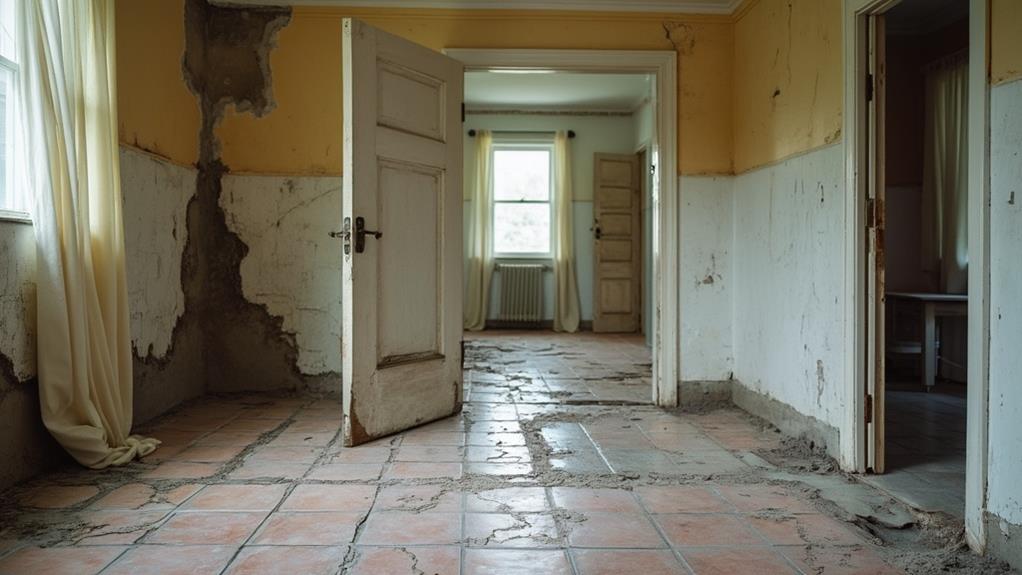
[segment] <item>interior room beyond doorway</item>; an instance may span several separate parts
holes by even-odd
[[[466,192],[465,215],[466,262],[481,256],[492,269],[482,307],[483,318],[474,327],[492,329],[555,329],[555,314],[566,291],[554,270],[566,252],[575,276],[575,290],[578,313],[577,330],[643,334],[648,344],[652,339],[652,224],[651,149],[656,117],[653,99],[654,77],[646,74],[601,74],[513,70],[466,72],[465,171]],[[488,195],[478,196],[472,186],[479,186],[479,151],[485,133],[490,150],[485,183],[492,187]],[[564,182],[557,179],[557,161],[566,162],[570,201],[559,213],[557,204]],[[558,132],[567,135],[567,157],[558,157],[554,141]],[[476,197],[485,197],[491,208],[475,209]],[[473,242],[483,246],[478,256],[472,253]],[[470,281],[465,299],[471,301],[473,287]],[[476,232],[484,235],[481,241],[472,237]]]

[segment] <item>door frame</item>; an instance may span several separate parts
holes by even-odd
[[[510,70],[536,70],[566,72],[618,73],[636,73],[649,74],[655,77],[656,120],[655,125],[656,134],[650,145],[651,161],[656,167],[653,195],[653,310],[654,314],[652,388],[653,403],[662,407],[674,407],[678,405],[680,362],[679,339],[680,314],[679,305],[679,218],[677,123],[677,53],[672,51],[500,49],[445,49],[445,54],[462,62],[467,71]]]
[[[983,513],[986,505],[988,448],[989,342],[990,323],[989,310],[989,195],[989,0],[970,0],[969,9],[969,255],[967,438],[965,524],[967,541],[973,550],[982,553],[987,545]],[[867,425],[865,421],[867,368],[867,337],[860,318],[865,317],[868,294],[866,288],[866,179],[868,107],[866,103],[866,72],[868,68],[866,22],[868,15],[885,12],[901,0],[844,0],[843,13],[844,49],[844,117],[846,185],[845,252],[845,341],[846,409],[840,443],[841,465],[846,469],[861,472],[867,471]]]

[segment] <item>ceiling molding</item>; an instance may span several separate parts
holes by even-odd
[[[628,12],[731,15],[745,0],[550,0],[228,0],[232,4],[286,5],[290,6],[401,9],[482,10],[532,10],[606,12]]]

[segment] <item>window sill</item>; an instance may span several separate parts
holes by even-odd
[[[503,261],[519,263],[523,262],[536,262],[549,263],[553,261],[553,257],[550,255],[534,254],[501,254],[497,255],[494,255],[494,260],[499,263],[499,262]]]
[[[0,209],[0,222],[7,222],[31,225],[33,222],[30,215],[25,212]]]

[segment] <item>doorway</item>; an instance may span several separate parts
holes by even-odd
[[[645,75],[650,78],[650,99],[651,121],[648,146],[650,160],[658,173],[676,174],[676,54],[672,52],[641,51],[533,50],[471,50],[451,49],[445,53],[465,64],[466,73],[485,72],[521,77],[529,75],[574,74],[596,75],[600,74]],[[651,353],[652,358],[651,393],[654,404],[667,407],[677,405],[678,355],[678,311],[676,297],[663,297],[659,294],[677,294],[677,177],[657,178],[651,187],[651,213],[653,221],[649,257],[652,261],[646,274],[649,284],[653,287],[649,305],[659,317],[650,318],[652,340]],[[596,227],[586,226],[580,230],[576,225],[576,235],[583,230],[591,239]],[[580,287],[580,297],[587,293]]]
[[[970,47],[982,46],[983,36],[970,22],[977,3],[961,0],[849,1],[845,20],[855,32],[849,35],[855,56],[849,63],[849,96],[854,104],[848,135],[855,161],[850,163],[849,181],[857,196],[852,202],[855,225],[850,262],[855,268],[853,337],[856,361],[851,368],[862,391],[855,402],[860,445],[857,468],[873,473],[864,479],[919,508],[967,518],[970,514],[966,485],[978,479],[967,471],[967,455],[979,439],[973,430],[974,398],[983,394],[986,382],[974,376],[974,359],[983,360],[968,344],[979,318],[972,317],[976,286],[969,283],[982,269],[982,250],[968,226],[982,190],[982,169],[973,174],[973,150],[966,143],[986,126],[972,124],[976,107],[984,106],[985,92],[969,69],[986,54],[970,52]]]

